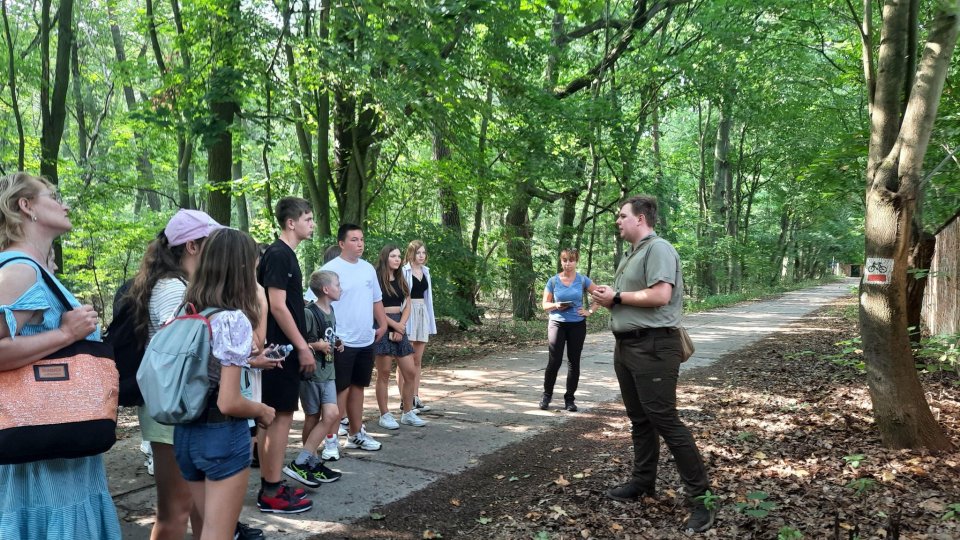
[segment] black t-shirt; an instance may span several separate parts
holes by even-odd
[[[265,251],[261,257],[257,270],[257,280],[265,290],[272,288],[286,291],[286,306],[296,324],[301,336],[306,336],[306,324],[301,285],[303,278],[295,252],[279,238]],[[269,344],[292,344],[292,340],[283,333],[273,315],[269,314],[267,321],[266,339]],[[269,290],[267,296],[269,301]]]

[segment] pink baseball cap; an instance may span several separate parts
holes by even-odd
[[[209,215],[202,211],[181,209],[170,219],[164,231],[170,246],[173,247],[185,244],[189,241],[204,238],[214,231],[224,227],[212,219]]]

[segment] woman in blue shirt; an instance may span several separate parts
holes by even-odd
[[[544,378],[544,390],[539,405],[540,409],[547,410],[552,398],[553,390],[562,361],[564,350],[567,350],[568,365],[564,409],[572,412],[576,411],[575,394],[578,386],[580,370],[580,358],[586,334],[586,318],[595,311],[583,305],[584,294],[591,292],[597,287],[589,278],[576,272],[576,268],[579,257],[578,249],[568,248],[561,251],[560,258],[562,271],[548,280],[543,293],[542,308],[549,313],[548,331],[549,359]]]
[[[43,279],[41,267],[46,264],[54,239],[72,229],[68,205],[64,204],[54,186],[44,179],[20,172],[0,178],[0,262],[21,256],[30,259],[11,262],[0,269],[0,306],[5,324],[0,325],[0,371],[16,369],[30,364],[57,350],[80,340],[100,341],[97,313],[92,306],[80,304],[58,280],[53,280],[74,309],[67,311],[56,294]],[[0,538],[24,540],[70,539],[120,540],[121,536],[118,518],[108,487],[104,463],[101,455],[67,459],[49,459],[19,464],[0,465]],[[50,395],[51,400],[66,399],[70,396]]]

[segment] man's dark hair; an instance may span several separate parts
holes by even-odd
[[[658,205],[656,197],[647,195],[636,195],[626,199],[621,203],[621,207],[624,205],[629,204],[634,215],[644,215],[648,226],[652,228],[656,227],[658,215]]]
[[[342,223],[338,229],[337,238],[338,242],[346,241],[345,240],[349,232],[356,230],[362,230],[362,228],[357,225],[350,223]]]
[[[285,228],[287,219],[297,220],[306,213],[312,212],[312,208],[309,202],[302,198],[289,196],[280,199],[277,204],[275,210],[275,216],[281,228]]]

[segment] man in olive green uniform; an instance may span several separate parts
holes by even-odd
[[[592,294],[593,300],[611,310],[611,326],[616,339],[614,365],[627,415],[631,419],[634,456],[632,478],[626,483],[607,492],[609,497],[625,502],[654,495],[660,446],[658,435],[663,437],[675,459],[692,512],[684,528],[699,533],[711,528],[714,515],[696,498],[710,489],[707,474],[693,436],[677,415],[676,394],[681,354],[681,341],[677,328],[681,322],[683,285],[679,255],[670,243],[656,235],[653,229],[657,218],[657,203],[654,197],[640,195],[629,198],[622,205],[616,221],[622,238],[632,245],[621,261],[616,272],[613,286],[600,286]]]

